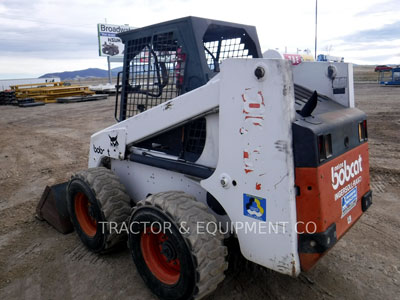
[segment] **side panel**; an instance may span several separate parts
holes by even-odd
[[[200,185],[198,181],[193,180],[182,174],[150,166],[129,161],[112,160],[112,170],[119,176],[121,183],[125,186],[130,197],[135,203],[146,198],[149,193],[152,194],[173,190],[180,190],[192,195],[199,200],[206,199],[206,192]]]
[[[202,186],[211,193],[221,203],[235,227],[240,244],[242,254],[249,260],[282,273],[294,276],[299,275],[300,269],[297,247],[297,235],[295,230],[296,212],[291,124],[294,118],[294,94],[291,67],[288,61],[259,59],[245,60],[227,59],[221,66],[219,128],[219,156],[216,170],[211,177],[201,182]],[[255,70],[259,67],[265,69],[265,76],[259,79],[255,75]]]
[[[150,166],[129,161],[112,160],[111,168],[115,174],[117,174],[121,182],[126,188],[129,195],[135,203],[146,198],[150,194],[174,190],[183,191],[195,197],[199,201],[207,205],[207,191],[202,188],[199,182],[183,174]],[[229,224],[230,221],[227,215],[222,216],[215,213],[210,209],[209,211],[223,224]]]
[[[346,107],[354,108],[354,97],[353,74],[353,65],[346,63],[320,62],[303,62],[300,64],[293,66],[293,70],[294,82],[311,90],[316,90],[320,93],[329,97],[338,103]],[[333,75],[328,75],[332,72]],[[330,71],[329,68],[333,68]]]

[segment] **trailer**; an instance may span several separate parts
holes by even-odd
[[[379,76],[379,83],[382,85],[400,85],[400,67],[395,67],[397,68],[392,68],[389,70],[380,71]]]

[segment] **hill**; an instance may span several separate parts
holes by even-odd
[[[45,74],[39,77],[40,78],[53,77],[59,77],[61,81],[62,80],[71,79],[92,78],[99,78],[108,77],[108,71],[106,70],[101,69],[97,68],[91,68],[87,69],[74,71],[69,71],[50,73]],[[117,67],[112,69],[111,70],[112,76],[117,76],[117,72],[121,71],[121,67]]]

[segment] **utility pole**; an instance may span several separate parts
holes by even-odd
[[[110,57],[108,54],[107,58],[108,70],[108,80],[109,84],[112,84],[112,80],[111,67]],[[107,24],[107,18],[105,18],[105,24]]]
[[[107,56],[108,70],[108,80],[109,84],[112,84],[112,78],[111,67],[110,56]]]
[[[315,11],[315,60],[317,60],[317,15],[318,9],[317,4],[318,0],[316,0]]]

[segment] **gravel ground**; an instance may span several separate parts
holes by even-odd
[[[50,104],[42,107],[24,108],[0,106],[0,299],[155,299],[143,283],[126,249],[107,255],[95,255],[84,248],[75,234],[62,235],[45,223],[35,219],[34,211],[45,186],[64,181],[77,171],[86,168],[90,134],[114,123],[113,114],[114,98],[97,102],[68,104]],[[400,201],[400,143],[400,87],[381,87],[376,84],[355,84],[357,106],[368,113],[369,140],[371,160],[371,170],[374,204],[335,247],[310,271],[295,279],[261,268],[241,260],[239,268],[229,269],[226,279],[208,299],[396,299],[400,290]]]

